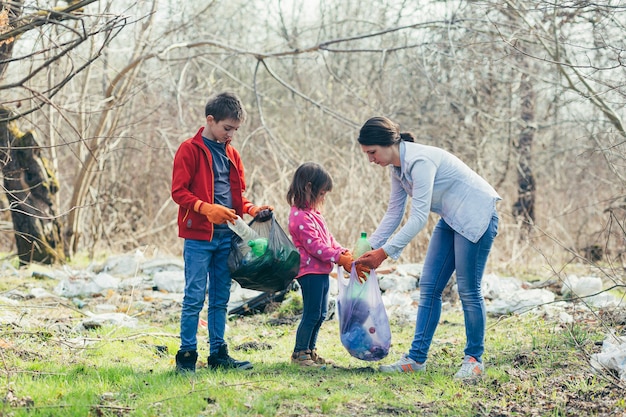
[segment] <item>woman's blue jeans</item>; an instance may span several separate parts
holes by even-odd
[[[180,351],[197,351],[197,333],[200,313],[203,308],[208,288],[208,327],[210,354],[216,354],[224,341],[227,311],[227,305],[230,297],[231,277],[227,262],[231,247],[232,233],[225,233],[215,234],[212,241],[195,240],[185,239],[183,252],[185,275],[185,286],[181,318],[181,342]]]
[[[471,356],[481,363],[483,354],[486,325],[486,311],[481,286],[482,279],[488,256],[497,233],[499,219],[495,211],[486,231],[477,243],[473,243],[456,232],[443,220],[439,221],[432,234],[419,284],[420,288],[420,296],[414,337],[408,356],[417,362],[422,363],[426,361],[434,333],[440,318],[442,306],[442,293],[455,270],[459,295],[464,315],[466,338],[465,355]]]
[[[301,320],[296,333],[296,338],[294,352],[312,350],[316,348],[316,342],[320,328],[327,315],[328,308],[329,274],[308,274],[297,279],[301,288],[303,300],[303,312]]]

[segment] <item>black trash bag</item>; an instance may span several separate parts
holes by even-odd
[[[297,291],[298,287],[296,282],[292,280],[292,283],[288,285],[288,287],[281,291],[272,292],[264,292],[253,298],[244,302],[232,309],[227,313],[232,315],[247,316],[253,315],[265,312],[267,307],[273,304],[282,302],[290,291]]]
[[[251,257],[248,242],[244,242],[237,234],[233,238],[232,245],[228,260],[228,265],[232,277],[243,288],[266,292],[274,292],[286,289],[298,273],[300,262],[300,256],[298,251],[276,220],[272,213],[271,221],[260,222],[253,219],[248,225],[261,237],[267,239],[267,250],[259,257]]]

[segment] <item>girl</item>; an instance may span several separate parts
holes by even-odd
[[[391,194],[388,208],[381,222],[370,238],[372,250],[362,255],[356,262],[371,268],[377,268],[387,256],[397,259],[404,248],[424,226],[431,211],[439,215],[440,219],[431,236],[420,281],[420,298],[413,342],[410,350],[395,363],[379,367],[382,372],[406,372],[423,371],[431,342],[440,317],[442,305],[442,293],[452,274],[456,271],[458,290],[463,309],[467,342],[461,367],[454,377],[465,378],[480,376],[484,371],[483,356],[486,322],[486,312],[481,290],[481,280],[498,226],[496,203],[501,198],[489,183],[455,156],[440,148],[414,143],[414,136],[407,132],[401,133],[397,125],[386,117],[376,117],[367,121],[361,129],[358,141],[370,161],[384,167],[388,166],[391,177]],[[407,196],[411,196],[411,211],[407,222],[392,236],[403,218]]]
[[[340,265],[349,273],[354,259],[349,250],[339,245],[330,232],[320,211],[323,205],[326,194],[332,190],[332,179],[323,167],[316,163],[307,162],[297,168],[287,194],[287,200],[291,207],[289,218],[289,233],[300,254],[300,266],[297,278],[302,291],[303,303],[303,314],[297,330],[294,350],[291,359],[291,363],[303,366],[321,367],[327,365],[332,365],[332,361],[326,360],[317,354],[316,343],[320,328],[326,317],[329,288],[329,275],[335,263]],[[363,278],[368,269],[360,265],[356,272]]]

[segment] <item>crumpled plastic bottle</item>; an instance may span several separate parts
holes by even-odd
[[[250,246],[252,254],[256,257],[260,257],[261,256],[266,252],[268,245],[268,239],[259,237],[259,238],[252,240],[248,241],[248,246]]]

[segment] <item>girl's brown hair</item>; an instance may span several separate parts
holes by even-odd
[[[314,207],[318,201],[322,192],[328,192],[332,190],[333,182],[329,173],[319,164],[312,162],[307,162],[300,165],[295,172],[291,184],[287,193],[287,200],[290,205],[301,209]]]

